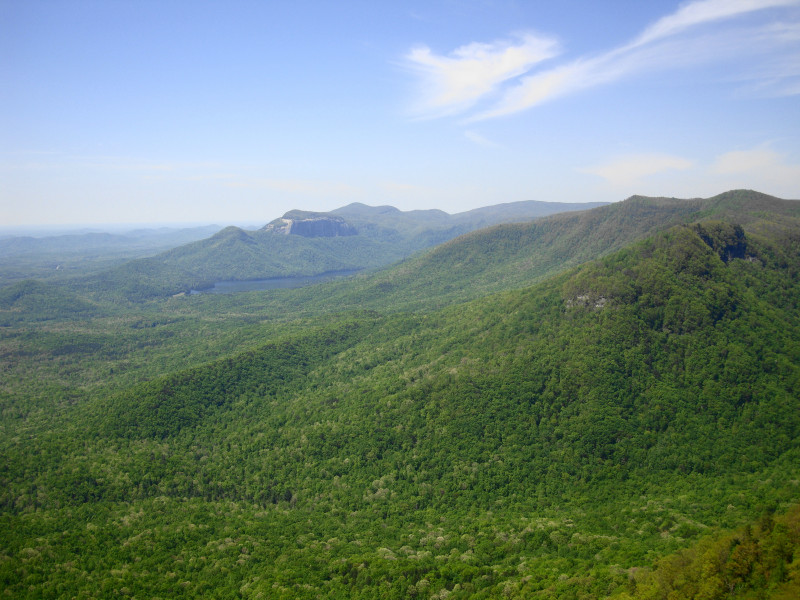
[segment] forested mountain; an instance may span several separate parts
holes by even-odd
[[[479,208],[451,215],[443,211],[434,209],[424,210],[401,211],[391,206],[368,206],[361,203],[354,203],[332,211],[331,214],[343,217],[361,229],[383,238],[389,238],[398,234],[421,238],[421,243],[428,245],[442,242],[467,232],[498,224],[526,221],[558,213],[588,210],[606,204],[599,202],[575,203],[561,203],[534,201],[520,201]]]
[[[276,277],[317,275],[324,273],[363,270],[386,266],[421,250],[490,224],[528,220],[556,212],[584,210],[604,203],[578,203],[574,204],[527,201],[487,207],[453,215],[434,210],[404,212],[390,206],[372,207],[361,204],[352,204],[329,213],[312,213],[292,211],[260,230],[252,231],[229,227],[206,239],[191,243],[87,279],[77,289],[108,295],[119,294],[133,300],[169,295],[207,286],[217,281],[263,279]],[[319,220],[327,214],[331,223],[335,220],[347,235],[286,235],[286,223],[296,218]]]
[[[62,281],[78,275],[103,271],[127,261],[161,252],[170,248],[208,237],[220,229],[216,225],[180,228],[174,227],[143,228],[117,233],[97,232],[61,233],[35,236],[31,235],[5,235],[0,238],[0,287],[33,277],[53,281]]]
[[[364,310],[350,309],[380,289],[368,278],[351,281],[354,297],[348,300],[340,282],[309,291],[177,298],[105,317],[10,324],[0,331],[2,424],[0,431],[0,587],[13,597],[472,598],[653,598],[794,597],[800,583],[800,535],[796,509],[800,485],[800,204],[742,191],[703,200],[633,199],[608,207],[470,234],[395,268],[415,268],[436,297],[417,313],[401,310],[413,303],[391,291]],[[499,291],[490,294],[493,263]],[[464,278],[460,294],[447,290]]]
[[[86,318],[99,315],[103,312],[102,308],[62,288],[35,280],[29,279],[9,286],[0,288],[0,326],[6,326],[15,321],[29,321],[71,318]]]
[[[364,280],[360,293],[356,294],[353,286],[340,286],[344,300],[351,298],[362,304],[389,302],[411,308],[418,308],[435,302],[442,305],[453,301],[479,297],[487,293],[528,285],[546,276],[620,248],[653,232],[690,219],[702,208],[702,201],[634,197],[619,203],[584,211],[563,213],[541,218],[531,222],[500,225],[479,230],[442,244],[428,252]]]
[[[787,217],[800,218],[798,202],[779,199],[752,191],[731,191],[708,199],[684,200],[635,196],[621,202],[585,211],[556,214],[530,222],[499,225],[466,234],[383,270],[316,288],[262,297],[274,311],[299,311],[352,308],[393,309],[428,309],[483,296],[490,293],[527,286],[570,267],[604,255],[673,225],[711,219],[750,224],[760,230],[768,230]]]
[[[0,237],[0,256],[4,258],[27,254],[48,253],[61,255],[75,253],[143,250],[148,251],[184,244],[204,238],[218,230],[218,226],[211,225],[207,226],[187,227],[180,228],[176,227],[141,228],[117,233],[98,232],[66,233],[39,236],[23,235],[7,235]]]

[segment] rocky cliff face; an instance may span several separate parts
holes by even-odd
[[[325,213],[314,213],[302,211],[291,211],[280,218],[263,227],[265,231],[270,231],[274,233],[298,235],[305,237],[331,237],[356,235],[357,231],[353,226],[346,222],[343,218]]]
[[[694,226],[694,230],[698,233],[703,241],[719,255],[723,262],[728,263],[731,259],[736,258],[745,259],[747,251],[747,241],[743,230],[740,225],[711,221],[712,222],[699,223]]]

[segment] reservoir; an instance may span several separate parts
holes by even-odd
[[[215,283],[213,287],[201,290],[192,290],[190,294],[205,293],[225,294],[250,291],[258,291],[278,289],[291,289],[351,276],[359,272],[359,270],[345,270],[325,273],[311,276],[280,277],[252,280],[230,281],[220,281]]]

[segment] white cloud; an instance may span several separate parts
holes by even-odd
[[[684,197],[708,197],[730,189],[752,189],[784,198],[800,198],[800,164],[792,162],[788,156],[772,149],[768,143],[754,148],[724,152],[708,162],[664,154],[647,154],[616,157],[597,165],[579,169],[579,172],[595,175],[603,179],[617,197],[637,193],[649,195],[666,195]]]
[[[600,165],[579,169],[580,172],[596,175],[604,179],[615,187],[626,187],[640,184],[645,178],[668,171],[677,170],[685,170],[690,168],[694,165],[690,160],[680,157],[662,154],[644,154],[619,157]]]
[[[488,139],[482,135],[476,132],[471,130],[464,131],[464,136],[469,140],[474,143],[481,146],[492,148],[497,148],[501,145]]]
[[[769,75],[753,75],[761,80],[770,78],[769,85],[785,96],[799,87],[791,80],[799,75],[796,59],[787,61],[782,50],[791,45],[797,46],[797,23],[783,23],[766,26],[745,26],[708,32],[695,36],[678,36],[695,26],[781,5],[798,4],[798,0],[705,0],[685,5],[674,14],[662,19],[647,29],[631,43],[592,58],[580,59],[544,72],[521,78],[519,85],[508,90],[493,108],[473,116],[469,121],[475,121],[512,114],[535,106],[549,100],[591,87],[616,81],[640,72],[683,67],[744,56],[750,61],[762,57],[758,68],[763,70],[763,55],[773,53],[784,59],[784,64],[780,65],[775,58],[771,59],[774,67]],[[796,52],[789,55],[796,58]]]
[[[449,56],[436,55],[426,47],[415,48],[406,56],[407,61],[420,76],[423,90],[417,113],[431,118],[466,112],[494,93],[500,93],[499,99],[492,105],[471,115],[466,121],[471,122],[513,114],[565,95],[620,80],[638,73],[685,67],[740,58],[741,79],[761,94],[788,95],[800,93],[800,66],[799,62],[800,28],[796,12],[768,25],[745,22],[732,27],[700,27],[722,22],[767,9],[799,5],[800,0],[697,0],[686,4],[646,28],[630,42],[606,52],[585,57],[531,74],[532,68],[557,54],[557,45],[552,39],[527,35],[516,45],[509,42],[486,44],[474,43],[458,48]]]
[[[702,24],[721,20],[764,9],[797,4],[797,0],[700,0],[685,4],[674,13],[659,20],[643,32],[632,45],[638,46],[680,33],[691,27]]]
[[[719,156],[716,160],[711,169],[712,173],[726,175],[751,172],[773,167],[775,164],[780,162],[778,154],[773,151],[764,148],[744,151],[732,151]]]
[[[764,57],[756,63],[745,68],[730,79],[741,85],[745,92],[752,96],[763,97],[778,97],[791,96],[800,94],[800,50],[789,53],[778,53]],[[769,45],[800,46],[800,22],[796,23],[777,23],[763,28],[760,32],[762,39],[757,40],[755,47],[768,47]]]
[[[420,46],[413,49],[405,56],[406,64],[421,77],[422,97],[413,112],[422,117],[436,117],[463,111],[473,106],[476,101],[494,91],[501,83],[525,73],[535,64],[556,56],[559,46],[553,39],[540,37],[529,33],[521,36],[515,41],[500,41],[492,43],[473,43],[457,48],[449,56],[439,55],[426,46]]]
[[[764,145],[751,150],[732,151],[718,156],[710,169],[710,173],[729,181],[732,187],[748,187],[758,189],[773,190],[777,193],[794,197],[800,193],[800,164],[789,164],[785,156]]]

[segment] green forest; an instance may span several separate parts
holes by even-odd
[[[12,598],[352,598],[785,599],[800,597],[800,203],[737,190],[706,200],[634,198],[595,209],[476,230],[376,272],[305,288],[220,295],[131,295],[123,302],[113,289],[125,280],[23,281],[0,287],[0,596]]]

